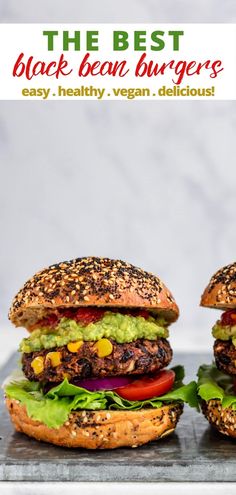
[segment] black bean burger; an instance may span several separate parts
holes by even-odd
[[[172,295],[159,278],[153,275],[122,261],[105,258],[88,257],[55,264],[33,276],[16,295],[8,316],[14,325],[25,327],[31,334],[20,343],[23,376],[10,378],[5,385],[6,403],[16,430],[38,439],[63,446],[95,449],[128,446],[136,447],[173,432],[183,409],[183,403],[187,402],[192,406],[196,406],[196,386],[194,382],[184,386],[182,382],[183,374],[182,367],[165,370],[172,358],[172,351],[168,339],[168,326],[178,318],[179,310]]]
[[[211,365],[202,365],[198,371],[198,393],[203,412],[210,423],[220,432],[228,436],[236,438],[236,262],[220,269],[214,274],[204,292],[201,299],[201,306],[218,309],[222,311],[221,315],[214,325],[212,330],[212,334],[215,340],[213,347],[215,362]]]

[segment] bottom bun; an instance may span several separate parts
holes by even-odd
[[[230,407],[226,408],[222,408],[221,401],[214,399],[215,400],[202,401],[201,407],[203,413],[210,424],[216,428],[219,432],[223,434],[231,437],[236,438],[236,410],[234,410]]]
[[[40,441],[48,442],[60,446],[73,448],[100,449],[112,449],[120,447],[136,447],[165,436],[173,432],[176,426],[183,409],[183,404],[170,404],[157,409],[142,409],[138,411],[109,411],[105,410],[97,411],[78,411],[71,413],[67,422],[58,429],[50,428],[44,424],[36,420],[31,419],[27,414],[26,409],[19,401],[7,399],[6,403],[11,416],[12,421],[17,431],[22,432]]]

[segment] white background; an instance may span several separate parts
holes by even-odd
[[[8,326],[6,315],[12,297],[26,279],[39,268],[55,261],[80,255],[95,254],[124,258],[159,274],[172,290],[181,308],[181,319],[171,330],[171,341],[174,348],[189,351],[211,348],[210,328],[216,317],[215,311],[198,308],[199,297],[210,276],[218,267],[235,260],[236,231],[235,226],[235,189],[236,183],[235,160],[235,102],[180,102],[173,102],[31,102],[0,102],[0,164],[1,170],[0,193],[0,316],[1,320],[0,361],[5,360],[25,332]],[[0,22],[236,22],[235,0],[150,0],[121,0],[117,3],[109,0],[43,0],[36,2],[29,0],[0,0]],[[232,493],[235,487],[230,484],[178,485],[177,492],[199,493],[201,489],[207,494]],[[130,493],[146,492],[176,493],[176,485],[131,484],[127,487]],[[33,485],[34,493],[70,492],[67,484],[59,487],[55,484]],[[1,485],[2,493],[32,493],[32,485],[6,484]],[[84,493],[99,493],[100,488],[85,484],[80,489]],[[102,488],[104,492],[126,489],[119,484],[118,488],[114,485]],[[70,485],[71,493],[79,488]]]
[[[58,96],[57,89],[59,85],[65,88],[75,88],[92,85],[96,87],[105,88],[104,99],[125,99],[122,95],[114,96],[113,88],[150,88],[151,96],[141,98],[164,98],[158,95],[158,89],[164,85],[173,88],[174,82],[178,82],[178,75],[171,69],[165,71],[164,75],[159,75],[155,77],[135,77],[135,68],[141,56],[145,53],[147,64],[151,59],[160,66],[172,60],[203,63],[210,59],[211,63],[221,60],[223,69],[214,79],[210,77],[211,69],[201,71],[200,75],[184,76],[180,84],[181,88],[188,86],[195,88],[208,88],[215,87],[215,99],[236,99],[236,25],[212,24],[163,24],[159,22],[150,24],[75,24],[34,24],[10,25],[6,24],[0,26],[0,46],[8,46],[1,52],[0,59],[1,78],[0,83],[0,99],[27,99],[22,93],[22,88],[51,88],[49,99],[73,98]],[[69,76],[51,77],[43,75],[34,77],[29,82],[25,76],[19,77],[12,77],[13,68],[20,54],[24,54],[22,61],[26,64],[29,57],[33,55],[33,63],[43,60],[46,64],[54,60],[58,61],[62,53],[62,30],[68,31],[70,38],[74,36],[75,31],[80,31],[81,45],[81,51],[75,51],[70,43],[70,50],[63,53],[69,65],[65,72],[73,71]],[[89,59],[90,63],[97,61],[118,61],[127,60],[127,67],[130,71],[124,77],[102,76],[78,77],[78,69],[86,53],[86,31],[98,31],[98,51],[89,52]],[[125,51],[113,52],[113,31],[124,31],[128,32],[129,48]],[[165,48],[160,51],[151,51],[151,33],[158,30],[163,31],[164,35]],[[134,31],[146,31],[145,42],[146,52],[134,51],[133,47]],[[59,35],[54,37],[54,51],[48,51],[48,38],[43,35],[43,31],[57,31]],[[168,35],[169,31],[181,31],[185,34],[179,38],[179,51],[173,51],[173,37]],[[194,99],[209,99],[209,97],[193,96]],[[92,99],[91,96],[80,96],[80,99]],[[184,99],[193,97],[177,96],[176,99]],[[166,95],[166,99],[175,99]],[[78,96],[73,97],[78,100]],[[32,98],[39,99],[37,96]]]
[[[233,495],[235,488],[235,483],[202,483],[198,484],[188,483],[178,483],[177,488],[175,483],[172,484],[168,483],[99,483],[45,483],[33,483],[33,487],[31,483],[14,483],[8,482],[1,484],[1,495],[32,495],[32,487],[35,493],[42,495],[48,495],[48,493],[55,493],[59,495],[69,494],[74,495],[81,493],[85,495],[110,495],[111,490],[114,495],[119,495],[121,492],[126,494],[127,492],[131,495],[135,494],[136,495],[156,495],[159,491],[164,495],[176,495],[176,492],[182,495],[188,495],[190,491],[197,494],[200,490],[205,495],[216,495],[224,493],[224,495]]]
[[[1,320],[0,355],[3,361],[26,332],[14,329],[8,324],[6,315],[13,296],[27,278],[39,269],[58,260],[91,254],[122,258],[160,275],[173,292],[181,310],[180,321],[171,327],[171,341],[175,350],[210,350],[212,343],[210,329],[217,316],[216,311],[198,308],[200,295],[213,272],[220,267],[235,260],[235,181],[235,102],[198,102],[194,101],[160,102],[6,102],[0,102],[0,161],[1,173],[0,196],[0,271],[0,316]],[[34,3],[25,0],[4,2],[0,0],[1,22],[223,22],[236,22],[236,9],[233,1],[218,2],[206,1],[191,2],[181,1],[178,5],[174,2],[142,1],[120,2],[119,8],[108,1],[92,2],[67,2],[57,1]]]

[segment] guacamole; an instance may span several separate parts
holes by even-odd
[[[212,330],[212,334],[214,338],[226,341],[232,339],[233,344],[236,346],[236,325],[230,326],[222,326],[220,321],[217,321]]]
[[[59,323],[54,329],[48,328],[41,328],[34,330],[28,338],[24,338],[20,345],[20,351],[25,353],[58,347],[66,345],[70,342],[82,340],[87,341],[96,341],[102,338],[110,338],[121,344],[131,342],[138,339],[144,338],[150,340],[154,340],[160,337],[167,338],[169,334],[164,318],[155,319],[151,316],[147,319],[140,316],[135,317],[118,313],[106,312],[102,319],[95,323],[91,323],[86,326],[82,326],[74,320],[66,318],[62,318]]]

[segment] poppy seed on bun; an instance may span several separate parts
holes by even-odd
[[[50,428],[44,424],[29,417],[26,410],[25,406],[18,401],[7,399],[6,403],[13,423],[17,432],[22,432],[37,440],[47,442],[64,447],[94,449],[112,449],[120,447],[136,447],[165,436],[173,432],[183,411],[183,405],[179,403],[165,405],[157,409],[153,408],[141,409],[137,411],[102,410],[98,411],[76,411],[71,413],[68,421],[58,429]]]
[[[48,311],[59,308],[83,307],[87,306],[144,308],[155,313],[162,314],[169,323],[173,322],[178,318],[179,309],[171,293],[157,276],[143,270],[123,261],[96,257],[85,257],[59,263],[42,270],[29,279],[15,297],[9,312],[9,319],[17,326],[27,327],[44,316]]]
[[[224,310],[232,308],[236,308],[236,262],[235,262],[220,269],[213,275],[202,296],[200,304],[201,306],[213,308],[220,309]]]

